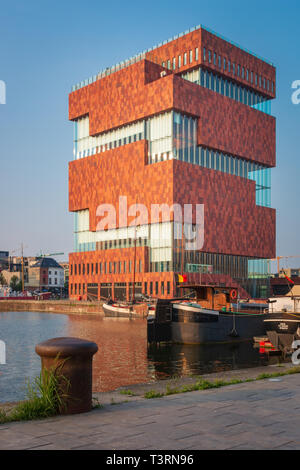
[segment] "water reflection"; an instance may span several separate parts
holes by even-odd
[[[148,361],[154,365],[155,369],[155,379],[161,379],[173,376],[196,375],[214,372],[219,372],[228,370],[239,369],[256,366],[266,365],[268,361],[266,357],[259,355],[258,350],[254,349],[251,341],[233,344],[193,345],[166,344],[159,347],[151,346],[148,351]]]
[[[123,318],[101,318],[93,316],[82,317],[82,316],[69,316],[67,336],[74,336],[91,340],[98,344],[99,350],[94,357],[93,368],[93,385],[94,391],[107,391],[112,390],[122,385],[127,385],[149,381],[149,376],[147,360],[146,322],[143,320],[131,320]]]
[[[164,379],[174,376],[195,375],[212,372],[249,367],[266,364],[267,360],[259,355],[258,350],[254,349],[251,342],[235,344],[209,345],[184,345],[170,344],[147,348],[146,320],[138,320],[103,318],[95,316],[48,314],[29,312],[0,313],[0,338],[6,342],[7,350],[7,365],[0,365],[0,402],[20,400],[25,396],[26,379],[33,379],[40,371],[40,359],[36,354],[34,349],[36,344],[47,339],[62,336],[72,336],[92,340],[98,344],[99,350],[94,357],[93,372],[93,391],[106,391],[113,390],[121,386],[128,386],[132,384]]]

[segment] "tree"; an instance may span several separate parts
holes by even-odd
[[[22,289],[22,283],[20,279],[15,275],[11,277],[10,285],[11,289],[15,291],[21,291]]]
[[[2,272],[0,272],[0,285],[5,286],[7,285],[7,282]]]

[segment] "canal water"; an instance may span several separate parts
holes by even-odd
[[[197,375],[206,373],[264,365],[266,360],[261,357],[258,350],[254,348],[252,342],[245,342],[237,344],[215,345],[181,345],[169,344],[158,347],[147,347],[146,321],[117,318],[107,318],[92,316],[39,313],[33,312],[0,312],[0,339],[6,343],[6,365],[0,365],[0,402],[16,401],[24,399],[26,392],[26,382],[30,381],[40,373],[40,358],[35,352],[35,344],[50,338],[65,336],[77,337],[91,340],[98,344],[99,352],[94,356],[93,369],[93,391],[97,392],[113,390],[121,386],[128,386],[132,384],[149,382],[177,376]]]

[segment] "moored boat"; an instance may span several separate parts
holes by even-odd
[[[171,341],[179,343],[195,343],[199,344],[203,343],[226,342],[243,341],[264,334],[264,320],[268,315],[264,312],[268,304],[259,304],[252,309],[246,308],[238,300],[238,293],[236,288],[232,287],[225,287],[206,285],[184,285],[183,288],[192,289],[195,293],[195,300],[191,301],[174,299],[169,301],[171,306],[170,333]],[[163,314],[160,312],[161,321],[164,321]],[[168,307],[164,300],[164,309]],[[157,305],[160,306],[159,300]]]
[[[265,328],[266,332],[270,331],[274,331],[280,334],[286,333],[287,334],[296,334],[299,328],[300,333],[300,313],[276,312],[274,312],[266,316],[268,317],[264,320]]]
[[[121,303],[112,301],[108,301],[102,305],[105,316],[110,317],[130,317],[135,316],[144,318],[148,316],[151,306],[144,302],[136,303],[131,302],[125,303]]]
[[[108,302],[104,303],[102,307],[104,312],[106,316],[128,316],[132,311],[132,307],[128,305],[111,302],[112,303]]]
[[[299,331],[300,333],[300,286],[296,285],[289,290],[289,292],[285,295],[271,298],[268,300],[269,308],[269,313],[264,321],[266,331],[274,331],[280,334],[295,334]]]

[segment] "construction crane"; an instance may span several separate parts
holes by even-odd
[[[279,275],[280,269],[280,268],[279,264],[281,259],[296,258],[300,258],[300,255],[291,255],[289,256],[277,256],[276,258],[269,260],[272,261],[277,261],[277,272]]]
[[[53,256],[57,256],[64,255],[64,252],[59,252],[61,253],[56,253],[42,254],[36,256],[38,257],[44,257]]]

